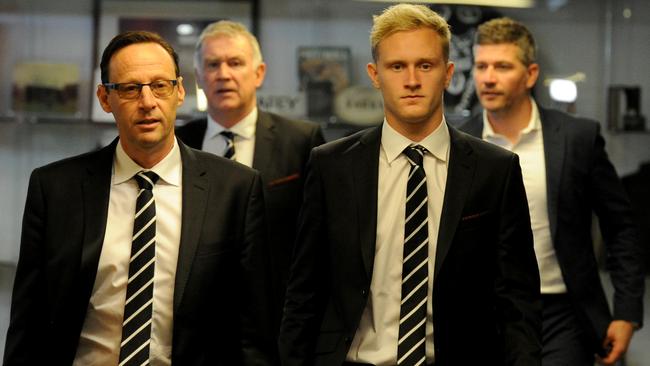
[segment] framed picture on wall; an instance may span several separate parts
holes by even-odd
[[[334,98],[342,91],[350,85],[351,71],[351,53],[349,47],[317,47],[305,46],[297,48],[298,71],[300,90],[305,92],[307,101],[307,113],[309,117],[319,120],[330,117],[333,113]]]

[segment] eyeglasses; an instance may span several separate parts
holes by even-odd
[[[174,88],[178,83],[178,80],[156,80],[149,83],[106,83],[102,85],[108,90],[115,90],[120,98],[125,99],[136,99],[140,97],[143,86],[149,86],[150,89],[154,96],[161,98],[170,96],[173,92]]]

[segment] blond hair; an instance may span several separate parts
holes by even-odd
[[[221,20],[210,24],[203,30],[196,44],[194,55],[194,65],[197,70],[202,70],[202,49],[205,39],[219,36],[234,37],[241,36],[245,38],[251,46],[252,52],[253,65],[256,69],[263,61],[262,55],[259,44],[255,36],[242,24],[237,22],[226,20]]]
[[[443,50],[444,60],[448,62],[449,54],[449,45],[451,37],[451,32],[448,24],[445,19],[429,8],[423,5],[403,4],[398,4],[387,8],[379,15],[373,15],[373,26],[371,30],[370,37],[371,48],[373,60],[376,62],[378,58],[378,46],[381,41],[394,33],[402,31],[409,31],[421,28],[429,28],[433,30],[441,37]]]
[[[479,26],[475,35],[475,45],[491,45],[508,43],[516,45],[519,49],[518,57],[523,64],[528,66],[536,62],[536,46],[534,38],[529,30],[526,26],[519,22],[507,17],[503,17],[490,20],[484,23]]]

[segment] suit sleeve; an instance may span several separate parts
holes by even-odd
[[[496,290],[497,298],[497,316],[504,342],[506,365],[539,365],[541,358],[541,307],[539,274],[534,249],[528,206],[518,157],[514,154],[511,164],[510,171],[506,179],[500,208],[499,237]]]
[[[605,151],[605,142],[599,131],[599,125],[595,125],[597,130],[593,142],[593,159],[589,179],[589,191],[599,223],[607,251],[607,266],[611,276],[614,289],[614,319],[632,321],[642,325],[643,317],[643,298],[645,285],[644,281],[643,246],[639,239],[638,230],[632,212],[631,205],[619,178]]]
[[[251,186],[248,198],[245,218],[244,243],[240,258],[242,283],[241,287],[242,293],[240,307],[241,311],[243,366],[272,365],[276,356],[276,349],[271,330],[271,292],[270,279],[272,274],[269,262],[269,250],[266,235],[266,226],[262,185],[260,175],[256,174]]]
[[[326,289],[324,280],[327,276],[326,272],[328,267],[326,263],[328,256],[323,251],[326,240],[323,219],[324,211],[322,187],[317,161],[317,153],[312,152],[307,168],[307,176],[305,184],[303,204],[299,218],[299,225],[284,308],[284,313],[278,342],[281,362],[282,366],[310,366],[313,362],[313,354],[325,305]]]
[[[23,219],[19,259],[15,279],[12,298],[10,321],[6,339],[4,358],[4,365],[35,365],[41,363],[38,350],[44,348],[38,345],[44,345],[47,324],[47,312],[42,310],[42,305],[46,303],[46,281],[44,277],[45,233],[45,209],[46,205],[37,169],[31,174]]]

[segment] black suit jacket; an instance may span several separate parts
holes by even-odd
[[[257,120],[253,163],[252,167],[260,172],[263,183],[271,253],[276,275],[275,282],[275,302],[276,326],[279,327],[296,231],[297,219],[303,193],[304,171],[312,148],[325,142],[319,124],[292,120],[259,110]],[[177,137],[191,147],[201,149],[207,125],[207,117],[187,123],[176,130]]]
[[[591,338],[595,352],[603,353],[602,345],[609,323],[613,320],[601,283],[593,248],[592,231],[592,212],[597,215],[606,247],[608,266],[615,289],[613,318],[632,321],[641,324],[643,317],[643,300],[644,283],[642,257],[642,249],[631,212],[630,204],[614,168],[608,158],[604,148],[605,142],[600,133],[600,126],[597,122],[573,117],[561,112],[540,107],[546,171],[548,214],[553,244],[567,290],[584,325],[584,329]],[[460,129],[478,137],[482,137],[483,117],[480,113],[465,123]]]
[[[251,365],[266,364],[266,358],[271,349],[268,327],[266,283],[268,276],[265,259],[263,198],[259,175],[253,170],[219,157],[191,149],[179,143],[182,160],[182,222],[180,247],[174,288],[172,361],[174,365]],[[70,365],[74,358],[94,283],[106,227],[115,142],[100,150],[64,160],[37,169],[31,174],[23,223],[20,254],[13,292],[11,316],[4,357],[4,365]]]
[[[436,366],[457,365],[539,365],[541,322],[540,323],[539,279],[534,254],[527,203],[517,156],[450,128],[451,142],[448,174],[436,253],[432,299]],[[313,149],[308,172],[292,274],[289,284],[279,343],[283,365],[341,365],[348,351],[368,299],[373,272],[377,218],[377,193],[381,127],[377,127]]]

